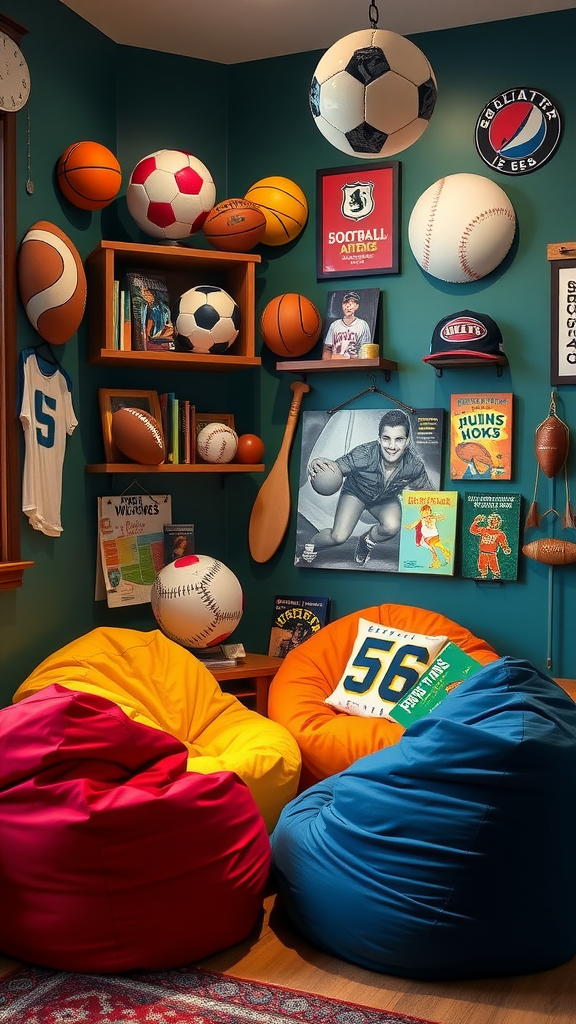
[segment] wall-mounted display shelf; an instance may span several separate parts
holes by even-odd
[[[443,370],[455,367],[466,368],[466,367],[487,366],[496,365],[496,370],[497,376],[502,376],[503,367],[508,365],[508,360],[506,356],[500,355],[495,363],[492,359],[489,361],[481,357],[476,358],[471,356],[455,357],[432,359],[428,358],[426,362],[435,368],[437,376],[441,378]]]
[[[233,473],[262,472],[266,469],[264,464],[240,464],[222,463],[218,464],[206,463],[184,464],[174,464],[165,463],[150,466],[137,463],[106,463],[102,464],[91,464],[84,466],[87,473],[131,474],[135,473],[144,474],[181,473]]]
[[[384,371],[385,379],[389,381],[391,372],[398,369],[398,362],[379,357],[377,358],[335,359],[304,360],[293,359],[276,363],[276,370],[305,374],[313,372],[353,371],[360,370],[367,371],[379,369]]]
[[[255,265],[261,261],[260,255],[193,249],[178,245],[142,244],[102,240],[86,259],[88,294],[89,361],[113,368],[129,367],[153,370],[165,369],[224,372],[259,366],[262,360],[255,355]],[[122,281],[129,270],[162,276],[166,280],[171,304],[189,288],[203,284],[217,285],[229,293],[240,308],[241,322],[239,334],[230,352],[218,355],[179,352],[123,351],[114,348],[115,327],[113,302],[114,280]]]

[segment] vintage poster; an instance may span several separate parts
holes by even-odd
[[[461,576],[481,580],[517,580],[518,570],[521,494],[479,493],[465,493],[463,500],[461,544]]]
[[[272,657],[283,657],[291,650],[319,631],[327,623],[329,612],[330,600],[327,596],[316,597],[275,595],[274,601],[269,643],[268,655]]]
[[[354,569],[364,571],[397,572],[398,565],[401,513],[400,495],[407,489],[436,491],[440,488],[443,424],[443,409],[417,409],[413,413],[397,407],[352,411],[343,409],[335,412],[305,411],[302,415],[302,434],[295,563],[300,568]]]
[[[450,476],[452,480],[468,479],[477,481],[511,480],[512,474],[512,451],[513,397],[511,393],[489,394],[453,394],[451,398],[450,419]]]
[[[453,575],[458,501],[458,491],[415,491],[405,490],[401,496],[401,524],[399,558],[399,571],[437,575]]]
[[[164,524],[171,522],[171,495],[151,495],[144,493],[100,497],[98,501],[98,533],[100,558],[108,606],[112,608],[150,602],[150,591],[156,574],[164,565]]]

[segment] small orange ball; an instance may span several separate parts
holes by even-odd
[[[264,444],[260,437],[253,434],[243,434],[238,437],[238,442],[235,461],[244,464],[257,464],[261,462],[264,454]]]

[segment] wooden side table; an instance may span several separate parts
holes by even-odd
[[[231,693],[248,706],[267,717],[268,692],[271,682],[284,659],[260,654],[247,654],[245,658],[239,659],[237,665],[226,668],[216,668],[211,671],[224,692]]]
[[[560,678],[555,678],[555,681],[571,696],[574,701],[576,701],[576,679]]]

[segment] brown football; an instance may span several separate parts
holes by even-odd
[[[490,467],[494,467],[494,463],[490,454],[486,447],[477,442],[460,442],[455,449],[457,455],[465,461],[473,461]]]
[[[550,538],[533,541],[522,547],[523,554],[536,561],[547,565],[556,566],[568,564],[576,562],[576,543],[555,538]]]
[[[551,415],[536,428],[535,435],[535,455],[540,467],[548,478],[556,476],[565,464],[567,458],[569,445],[569,430],[566,424],[555,415]]]

